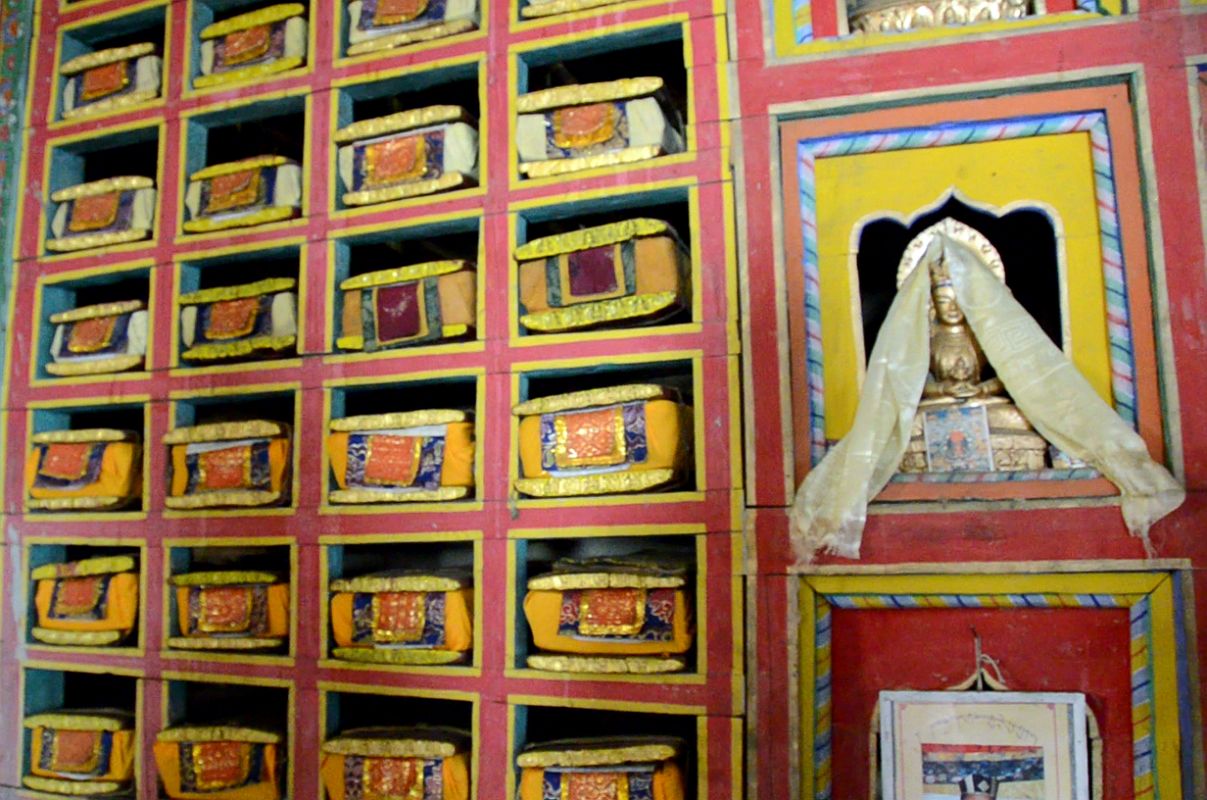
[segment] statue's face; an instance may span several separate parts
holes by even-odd
[[[964,316],[955,296],[954,287],[941,285],[933,288],[932,296],[936,318],[944,324],[958,324],[964,321]]]

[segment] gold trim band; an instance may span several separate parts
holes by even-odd
[[[396,739],[376,738],[364,738],[351,735],[345,735],[325,742],[322,746],[322,753],[382,758],[411,758],[440,759],[452,757],[460,750],[454,742],[431,739],[401,738]]]
[[[613,572],[584,572],[582,573],[555,573],[538,576],[528,580],[527,589],[534,591],[560,591],[584,589],[659,588],[679,588],[687,583],[682,575],[655,575]]]
[[[361,274],[348,278],[340,283],[340,290],[354,290],[414,281],[420,279],[458,272],[471,266],[470,262],[463,260],[443,260],[422,263]]]
[[[107,646],[117,643],[127,635],[125,631],[70,631],[35,627],[30,631],[33,638],[45,644],[64,646]]]
[[[36,791],[69,796],[93,796],[106,795],[118,792],[127,786],[127,782],[96,780],[86,780],[80,781],[56,779],[30,775],[22,776],[22,782],[25,787]]]
[[[167,646],[172,649],[195,650],[223,650],[242,651],[272,649],[282,646],[285,640],[280,638],[232,637],[169,637]]]
[[[116,191],[131,191],[151,188],[155,185],[153,179],[141,176],[119,176],[76,185],[52,192],[50,199],[55,203],[91,196],[107,194]]]
[[[126,371],[142,365],[145,359],[144,355],[123,355],[103,359],[84,361],[48,362],[45,367],[47,372],[56,377],[63,377],[84,376]]]
[[[67,61],[62,64],[59,71],[61,75],[68,76],[114,62],[135,59],[155,52],[155,45],[151,43],[139,43],[122,47],[105,49],[78,56]]]
[[[473,30],[476,26],[473,20],[463,19],[439,24],[411,31],[406,31],[374,38],[350,45],[347,50],[347,56],[353,56],[377,52],[450,36]]]
[[[444,123],[448,123],[469,118],[466,110],[460,106],[450,105],[437,105],[399,112],[385,116],[355,122],[338,130],[333,140],[338,144]]]
[[[33,434],[30,441],[35,444],[76,443],[101,443],[134,442],[138,440],[138,436],[135,432],[105,428],[91,428],[89,429],[79,429],[51,431]]]
[[[165,507],[175,510],[192,510],[228,507],[256,507],[277,504],[283,495],[278,491],[228,490],[222,490],[193,495],[164,497]]]
[[[598,495],[647,491],[671,482],[676,478],[676,472],[671,469],[653,469],[648,470],[621,472],[558,478],[524,478],[516,480],[515,487],[520,493],[536,497],[552,497]]]
[[[635,238],[666,233],[670,226],[664,221],[646,218],[635,218],[622,221],[539,238],[526,243],[516,249],[514,256],[517,261],[523,261],[554,256],[624,242]]]
[[[275,584],[281,581],[280,576],[274,572],[254,570],[212,570],[172,575],[168,582],[175,586],[222,586],[252,584]]]
[[[344,489],[331,491],[329,495],[330,502],[340,504],[404,503],[427,502],[444,502],[462,499],[468,495],[470,488],[449,486],[428,490],[400,490],[396,491],[382,490],[377,491]]]
[[[670,397],[671,391],[657,384],[626,384],[596,389],[584,390],[532,399],[522,402],[513,407],[513,415],[524,416],[561,412],[638,401],[645,401]]]
[[[664,82],[661,77],[639,77],[597,83],[562,86],[545,89],[519,96],[516,100],[516,111],[521,114],[538,112],[567,106],[589,104],[618,100],[625,100],[649,95],[663,88]]]
[[[630,147],[619,150],[574,158],[558,159],[519,163],[519,168],[522,174],[530,178],[552,177],[584,170],[631,164],[656,158],[662,154],[661,145],[646,145],[637,147]]]
[[[33,714],[23,720],[24,727],[28,729],[39,728],[99,731],[113,732],[130,729],[133,721],[132,715],[120,712],[108,713],[77,713],[62,711]]]
[[[288,435],[289,431],[288,426],[277,422],[266,420],[250,420],[246,421],[213,423],[177,428],[164,435],[162,443],[170,445],[208,442],[254,438],[269,438]]]
[[[264,155],[231,162],[226,162],[205,167],[189,175],[189,181],[206,180],[256,168],[278,167],[291,163],[291,160],[283,156],[269,155]]]
[[[181,358],[196,360],[214,360],[245,357],[264,350],[279,351],[288,349],[296,344],[296,336],[263,336],[232,342],[207,343],[190,348],[182,352]]]
[[[159,96],[159,88],[139,90],[130,93],[111,97],[64,111],[62,115],[64,120],[77,119],[118,109],[124,109],[143,104]]]
[[[88,234],[51,239],[46,242],[46,249],[53,252],[74,252],[87,249],[98,248],[141,241],[150,235],[150,229],[130,229],[128,230],[97,234]]]
[[[466,582],[456,578],[438,575],[392,575],[371,574],[352,578],[335,580],[330,583],[329,590],[335,592],[379,593],[386,592],[442,592],[455,591],[466,587]]]
[[[195,725],[182,725],[160,731],[157,735],[157,741],[166,742],[199,742],[230,741],[267,744],[277,744],[281,742],[281,736],[276,733],[248,727],[216,725],[211,726]]]
[[[662,762],[678,755],[680,747],[669,741],[662,741],[625,745],[609,740],[596,744],[589,740],[579,740],[551,743],[544,747],[521,753],[516,760],[519,767],[568,767],[607,766],[636,763]]]
[[[296,287],[296,280],[292,278],[271,278],[248,284],[212,288],[184,294],[179,297],[178,304],[186,305],[215,302],[253,297],[289,290]]]
[[[297,209],[292,206],[270,206],[253,213],[236,217],[223,218],[203,217],[182,222],[182,230],[187,233],[201,233],[214,232],[239,227],[249,227],[287,220],[293,217]]]
[[[669,291],[642,295],[637,295],[585,303],[523,315],[520,322],[530,330],[545,332],[569,330],[607,323],[638,319],[655,314],[673,306],[679,298],[678,292]]]
[[[252,27],[283,21],[304,14],[306,7],[299,3],[289,3],[265,7],[216,22],[204,27],[200,33],[200,38],[208,39],[220,37]]]
[[[51,580],[59,578],[85,577],[134,571],[138,564],[134,556],[118,556],[103,556],[76,561],[43,565],[33,569],[30,574],[32,580]]]
[[[304,58],[299,56],[281,57],[273,61],[226,72],[197,76],[193,82],[194,88],[201,89],[240,83],[257,79],[298,68],[305,63]]]
[[[409,428],[423,426],[441,425],[462,422],[468,418],[465,412],[453,409],[431,409],[406,412],[399,412],[370,415],[361,415],[332,420],[329,427],[332,431],[343,432]]]
[[[456,651],[410,648],[395,648],[381,649],[369,647],[336,647],[333,652],[334,658],[345,661],[369,664],[398,665],[446,665],[461,662],[465,657],[465,653]]]
[[[121,315],[144,309],[146,304],[141,300],[129,300],[85,306],[53,314],[48,319],[53,324],[59,324],[96,318]]]
[[[430,180],[417,181],[386,188],[344,193],[343,204],[351,206],[373,204],[431,194],[456,188],[468,183],[466,176],[458,172],[450,172]]]
[[[546,671],[564,673],[614,674],[662,674],[682,671],[686,665],[684,659],[672,657],[617,657],[537,654],[528,657],[527,664],[529,668]]]

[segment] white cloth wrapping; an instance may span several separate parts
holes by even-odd
[[[986,357],[1018,408],[1049,442],[1091,465],[1121,489],[1123,518],[1131,534],[1141,538],[1151,556],[1148,528],[1183,503],[1185,490],[1167,470],[1152,459],[1144,442],[1099,395],[969,246],[937,232],[928,254],[905,280],[891,306],[873,348],[852,429],[809,473],[798,491],[790,515],[798,565],[809,563],[818,550],[857,559],[869,501],[879,493],[897,471],[909,441],[911,427],[929,370],[929,298],[931,287],[927,262],[942,248],[959,304]]]

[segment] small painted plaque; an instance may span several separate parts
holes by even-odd
[[[929,472],[993,472],[994,464],[987,413],[985,406],[954,406],[935,410],[927,410],[924,415],[924,426]]]

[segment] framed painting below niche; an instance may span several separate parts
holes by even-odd
[[[880,718],[881,786],[884,800],[1090,800],[1089,752],[1085,695],[1077,693],[1030,693],[1018,692],[886,691],[879,694]]]

